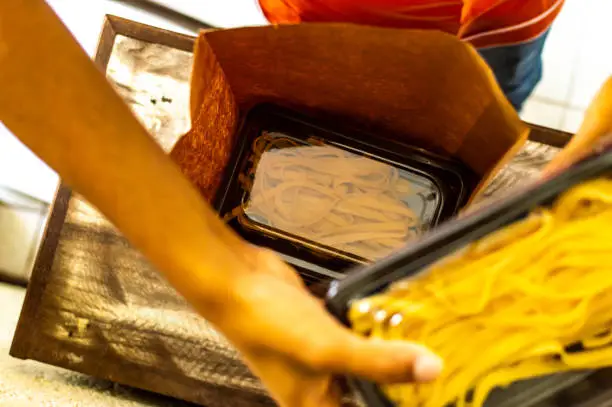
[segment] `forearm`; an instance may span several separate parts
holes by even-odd
[[[178,169],[149,136],[46,4],[40,0],[0,0],[0,119],[19,138],[61,175],[63,180],[83,195],[113,222],[166,276],[170,282],[208,318],[215,319],[216,305],[222,305],[234,279],[248,268],[247,247],[216,216]]]

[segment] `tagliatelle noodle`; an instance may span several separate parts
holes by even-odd
[[[242,205],[227,216],[226,220],[238,216],[246,216],[272,228],[327,247],[371,260],[383,257],[414,239],[421,229],[420,219],[404,200],[411,192],[411,183],[401,175],[399,170],[391,165],[326,144],[310,145],[301,144],[288,137],[272,133],[265,133],[254,141],[252,159],[253,171],[241,179],[250,196]]]
[[[469,245],[454,255],[442,260],[414,278],[396,282],[382,293],[354,302],[351,306],[349,318],[355,331],[371,337],[409,340],[424,344],[440,355],[446,363],[441,378],[430,384],[401,384],[384,387],[388,395],[399,407],[482,406],[488,394],[496,387],[504,387],[516,381],[564,371],[600,368],[612,365],[612,180],[604,178],[584,183],[565,192],[549,207],[538,208],[526,218]]]

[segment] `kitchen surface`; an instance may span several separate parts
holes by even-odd
[[[608,19],[612,12],[612,2],[608,0],[567,0],[563,10],[553,27],[544,51],[544,78],[526,105],[522,114],[524,120],[549,127],[573,132],[577,130],[587,105],[604,79],[612,73],[612,53],[605,51],[612,34]],[[15,360],[7,355],[26,289],[0,282],[0,407],[39,406],[74,407],[79,406],[186,406],[190,404],[127,388],[35,362]],[[0,273],[16,277],[29,275],[49,205],[53,199],[58,180],[56,174],[10,134],[0,123]],[[47,0],[89,54],[94,55],[104,16],[110,14],[170,30],[195,35],[199,21],[215,26],[228,27],[266,24],[254,0],[171,0],[131,1],[99,0]],[[187,19],[160,11],[160,7],[169,6],[176,12],[187,14]]]
[[[23,361],[11,358],[8,355],[10,345],[25,293],[25,289],[0,282],[0,302],[2,306],[0,317],[0,407],[108,407],[135,407],[144,406],[167,407],[175,406],[180,407],[192,406],[191,404],[153,394],[116,385],[110,382],[96,379],[76,373],[31,361]]]

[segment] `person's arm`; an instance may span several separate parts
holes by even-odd
[[[208,319],[218,323],[219,304],[225,303],[236,275],[249,270],[252,256],[247,255],[249,248],[223,224],[179,170],[157,145],[110,86],[45,2],[40,0],[0,0],[0,120],[30,148],[61,175],[62,179],[98,207],[165,275],[172,284]]]
[[[320,301],[309,294],[295,272],[273,253],[247,245],[221,222],[179,170],[150,137],[43,0],[0,0],[0,119],[37,154],[58,172],[65,182],[82,194],[116,225],[135,246],[141,250],[198,312],[214,324],[238,349],[251,368],[283,407],[339,407],[341,394],[331,379],[337,374],[351,374],[382,382],[433,380],[440,372],[443,362],[424,347],[405,341],[370,340],[353,334],[329,315]]]

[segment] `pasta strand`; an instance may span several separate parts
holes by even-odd
[[[430,347],[445,360],[445,369],[440,378],[428,385],[403,384],[384,387],[389,398],[401,407],[443,407],[447,405],[480,407],[494,388],[506,386],[516,381],[566,371],[612,366],[612,190],[612,179],[602,178],[577,186],[562,194],[550,208],[538,208],[527,218],[469,245],[455,255],[442,260],[417,277],[392,284],[385,292],[353,302],[349,314],[353,329],[360,334],[372,337],[418,341]]]

